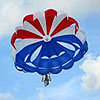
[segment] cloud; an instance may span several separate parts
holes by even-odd
[[[45,96],[44,100],[83,100],[84,96],[80,96],[79,93],[81,94],[81,92],[80,88],[81,88],[79,84],[80,84],[80,78],[76,76],[72,78],[68,81],[63,84],[62,84],[55,86],[52,87],[47,89],[48,90],[45,90],[44,96]]]
[[[0,100],[9,100],[13,97],[12,94],[8,93],[4,93],[0,92]]]
[[[83,87],[89,91],[100,91],[100,56],[96,57],[98,58],[91,56],[93,55],[89,55],[87,58],[80,67],[84,72],[84,74],[82,78],[83,84],[82,82]]]
[[[69,14],[69,15],[76,16],[85,16],[91,14],[99,14],[100,16],[100,8],[99,3],[100,5],[100,0],[91,0],[93,1],[89,0],[52,0],[48,1],[49,3],[48,4],[52,7],[56,9],[63,10]]]
[[[95,94],[96,93],[91,93],[87,91],[83,91],[85,90],[81,87],[81,76],[73,76],[75,77],[70,77],[72,78],[68,81],[62,84],[54,86],[49,88],[49,87],[46,89],[44,89],[44,100],[100,100],[100,96]]]
[[[13,34],[10,32],[13,32],[14,28],[15,27],[18,22],[19,24],[19,19],[20,21],[23,14],[23,8],[20,6],[22,6],[22,2],[20,0],[16,1],[17,0],[10,0],[12,1],[6,0],[7,1],[3,0],[5,1],[0,1],[0,8],[1,6],[0,11],[0,38],[2,38],[2,36],[6,36],[8,34]]]

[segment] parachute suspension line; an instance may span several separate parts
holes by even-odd
[[[42,78],[42,82],[44,82],[44,85],[45,87],[49,85],[49,83],[51,80],[50,73],[48,74],[43,74]]]

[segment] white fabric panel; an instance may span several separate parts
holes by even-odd
[[[45,34],[45,36],[47,31],[46,30],[46,22],[45,15],[44,11],[41,11],[34,14],[34,20],[37,18],[39,21]]]
[[[50,68],[52,69],[56,69],[60,67],[58,66],[54,67]]]
[[[84,31],[79,29],[76,35],[77,39],[78,37],[80,41],[84,44],[84,43],[86,39]]]
[[[27,63],[26,64],[32,67],[36,68],[37,67],[33,64],[29,62]]]
[[[24,30],[24,27],[22,26],[18,26],[15,28],[16,34],[17,32],[17,31],[21,29]]]
[[[23,39],[15,42],[15,46],[17,50],[17,52],[18,52],[24,48],[25,47],[31,44],[41,41],[41,39]]]
[[[66,14],[66,16],[68,16],[66,12],[58,10],[57,12],[57,16],[64,14]]]
[[[58,43],[62,46],[70,50],[75,51],[74,45],[73,47],[72,45],[68,43],[62,42],[57,41],[57,43]]]
[[[16,65],[17,69],[22,70],[23,70],[23,69],[17,66]]]
[[[54,30],[65,17],[67,17],[67,15],[66,14],[62,14],[54,18],[53,22],[50,32],[50,35]]]
[[[39,17],[38,15],[38,19],[40,23],[45,34],[46,35],[47,35],[46,22],[44,11]]]
[[[66,51],[61,51],[63,52],[60,52],[58,56],[60,56],[64,54],[65,52]]]
[[[13,61],[15,61],[16,53],[17,52],[13,46],[11,46],[11,54]]]
[[[57,16],[57,26],[66,16],[67,18],[67,14],[65,13],[63,14],[61,14]]]
[[[51,59],[54,58],[59,57],[56,55],[54,55],[50,57]]]
[[[43,37],[43,35],[32,25],[26,21],[25,21],[23,26],[20,26],[16,27],[15,31],[16,29],[16,32],[21,29],[21,30],[25,30],[31,32],[40,36]]]
[[[63,66],[67,65],[72,59],[62,65]]]
[[[21,41],[22,39],[21,38],[17,38],[15,42]]]
[[[70,27],[66,28],[54,35],[54,37],[66,35],[72,35],[70,34],[75,35],[75,24],[72,24]]]
[[[30,60],[31,60],[32,63],[38,56],[41,50],[42,46],[41,46],[37,48],[33,53]]]
[[[79,47],[81,46],[76,43],[72,43],[79,48],[81,48]]]
[[[29,56],[29,54],[25,57],[24,62],[26,62]]]
[[[34,26],[29,23],[30,22],[25,21],[23,26],[24,28],[24,30],[26,30],[30,32],[34,33],[42,37],[43,37],[43,36]]]
[[[76,51],[73,57],[74,57],[79,53],[80,49],[76,50]]]
[[[41,59],[48,59],[50,58],[46,56],[42,56],[44,57],[41,57]]]

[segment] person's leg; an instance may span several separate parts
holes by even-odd
[[[48,74],[46,74],[45,77],[44,85],[47,86],[49,85],[49,81]]]
[[[49,85],[49,81],[45,80],[44,83],[45,86],[48,86]]]
[[[40,81],[44,82],[45,80],[45,75],[42,75],[42,80]]]
[[[51,81],[51,78],[49,74],[49,81]]]

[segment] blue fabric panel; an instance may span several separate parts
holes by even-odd
[[[68,70],[69,69],[75,64],[73,63],[81,59],[87,51],[88,49],[88,45],[86,41],[85,42],[83,45],[82,43],[76,36],[72,35],[64,35],[66,36],[61,36],[53,38],[52,38],[50,42],[46,42],[42,41],[29,45],[25,47],[20,51],[16,54],[15,65],[16,69],[20,70],[18,71],[34,72],[36,72],[40,74],[46,74],[50,72],[51,73],[56,74],[62,71],[62,69]],[[39,54],[35,60],[33,61],[30,60],[32,56],[32,55],[37,48],[39,47],[42,46],[41,51],[40,50]],[[74,51],[67,48],[66,48],[58,43],[57,43],[58,41],[61,42],[67,43],[73,46],[75,49]],[[78,54],[75,56],[74,56],[76,51],[79,50]],[[24,61],[26,56],[28,55],[29,54],[28,58],[27,58],[26,62]],[[81,47],[79,48],[80,47],[76,47],[78,46],[72,43],[75,43],[79,45]],[[29,65],[26,63],[30,63],[34,65],[34,66]],[[58,55],[62,52],[64,52],[64,54],[60,55]],[[55,54],[57,57],[52,58]],[[19,69],[17,67],[17,65],[20,68],[22,69]],[[43,57],[47,57],[47,59],[45,58],[41,58]],[[65,64],[66,62],[66,66]]]

